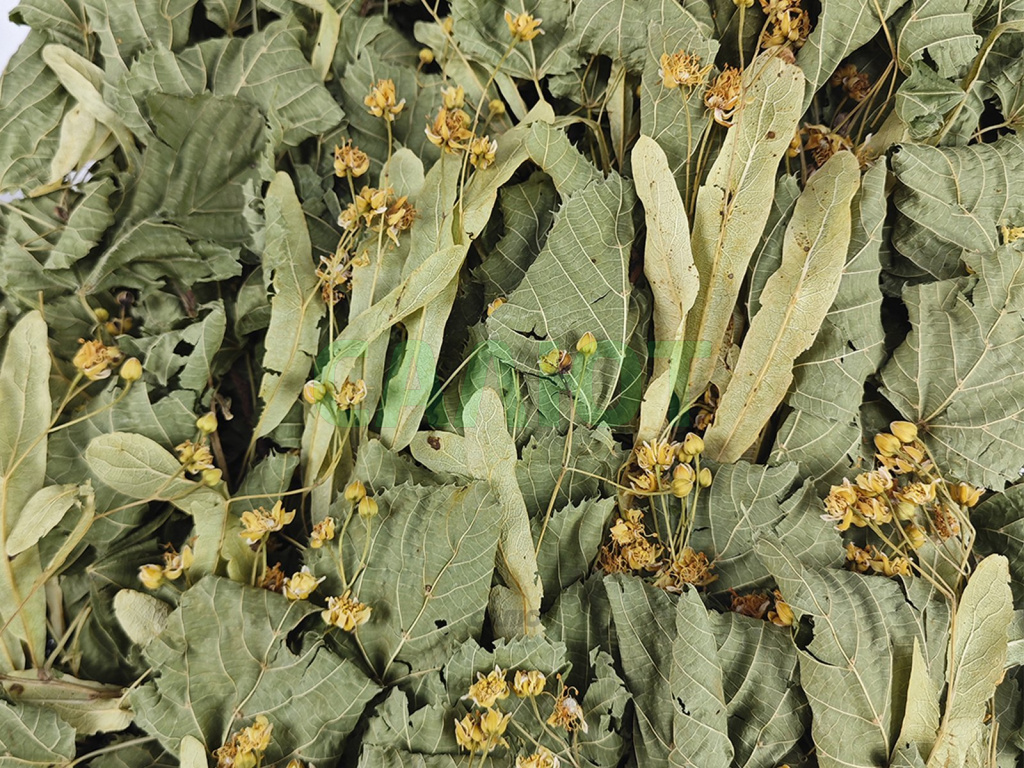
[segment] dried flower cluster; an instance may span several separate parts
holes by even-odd
[[[766,30],[762,33],[760,43],[763,48],[787,45],[797,50],[804,45],[810,33],[811,27],[809,14],[801,6],[801,0],[760,0],[762,9],[768,17]]]

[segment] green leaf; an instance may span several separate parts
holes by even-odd
[[[216,571],[229,528],[234,518],[229,511],[229,505],[223,497],[211,488],[184,478],[180,464],[176,458],[154,441],[138,433],[114,432],[98,436],[90,442],[85,452],[85,457],[94,475],[103,483],[129,498],[146,501],[159,500],[168,501],[194,518],[196,529],[194,572],[199,575]]]
[[[269,188],[266,197],[267,223],[266,242],[262,264],[265,277],[273,276],[274,293],[270,323],[266,336],[263,363],[265,371],[259,388],[264,407],[254,433],[254,439],[267,434],[281,423],[300,395],[318,349],[319,334],[318,325],[325,312],[312,260],[312,251],[304,216],[289,175],[279,171]]]
[[[798,200],[786,232],[781,267],[766,283],[760,298],[762,307],[752,320],[728,386],[716,411],[715,421],[705,435],[706,453],[710,458],[725,462],[735,461],[752,445],[783,399],[793,379],[793,365],[797,357],[810,347],[838,291],[851,233],[850,203],[859,185],[859,163],[851,152],[840,152],[833,156],[811,179]]]
[[[735,753],[733,765],[740,766],[773,768],[782,761],[803,735],[808,717],[807,702],[800,690],[794,683],[799,677],[797,666],[798,656],[788,631],[766,621],[756,620],[734,613],[708,613],[718,648],[718,659],[723,671],[723,689],[727,710],[730,737]]]
[[[5,415],[0,421],[0,543],[0,620],[5,628],[0,635],[0,671],[20,669],[27,657],[33,666],[42,661],[46,636],[44,595],[42,590],[29,591],[40,574],[39,550],[32,545],[15,558],[8,557],[9,538],[28,523],[20,523],[20,518],[33,496],[44,487],[51,404],[48,383],[51,366],[46,326],[41,314],[34,311],[25,315],[9,333],[0,373],[0,412]]]
[[[663,54],[683,51],[700,57],[700,61],[707,65],[715,60],[719,43],[712,37],[711,30],[684,10],[668,23],[650,22],[643,62],[643,77],[640,84],[640,132],[654,139],[665,152],[677,184],[689,201],[692,178],[696,175],[690,164],[690,157],[696,152],[701,137],[709,128],[711,117],[703,104],[703,95],[698,87],[688,91],[664,87],[662,78],[657,74]]]
[[[605,580],[616,628],[625,682],[637,708],[634,743],[638,762],[645,765],[698,766],[704,768],[729,767],[735,754],[727,730],[727,717],[722,671],[710,618],[696,591],[691,590],[674,599],[664,592],[631,577],[612,577]]]
[[[354,595],[375,610],[370,621],[359,628],[358,635],[369,662],[381,680],[399,676],[407,669],[424,670],[444,664],[449,646],[479,636],[492,579],[502,511],[496,493],[483,482],[463,487],[452,485],[433,487],[399,485],[376,496],[380,511],[371,526],[351,525],[344,541],[346,569],[352,574],[369,534],[372,557],[354,587]]]
[[[75,754],[75,730],[59,717],[55,711],[36,706],[12,704],[0,700],[0,768],[28,768],[32,766],[52,765],[71,760]]]
[[[274,21],[250,36],[232,38],[224,48],[213,68],[212,90],[215,94],[235,96],[256,105],[281,126],[283,143],[293,147],[310,136],[323,133],[338,125],[344,117],[344,113],[326,89],[303,52],[304,33],[300,24],[293,17]]]
[[[923,61],[912,62],[910,75],[896,92],[895,112],[910,129],[910,136],[919,140],[923,140],[937,133],[944,124],[946,114],[965,98],[965,94],[958,84],[939,76]]]
[[[653,319],[655,346],[667,347],[668,357],[655,355],[653,374],[645,392],[640,415],[640,422],[635,441],[650,441],[658,438],[666,418],[683,358],[683,343],[687,316],[701,286],[690,248],[690,235],[685,206],[677,188],[665,153],[655,141],[642,134],[634,146],[631,157],[637,194],[644,206],[647,231],[644,254],[644,272],[654,297]]]
[[[170,605],[150,595],[132,589],[122,589],[115,594],[113,605],[118,622],[132,642],[141,646],[146,646],[162,632],[166,626],[168,617],[172,609]]]
[[[66,109],[70,106],[71,98],[61,86],[59,81],[42,59],[41,51],[49,39],[43,32],[32,32],[13,56],[0,80],[0,146],[0,191],[21,190],[26,191],[49,181],[50,163],[59,141],[59,129]]]
[[[571,48],[573,40],[569,30],[569,6],[558,0],[530,0],[518,6],[508,7],[503,0],[456,0],[452,4],[452,16],[455,21],[453,35],[465,55],[481,64],[489,71],[495,70],[500,62],[502,71],[512,77],[538,80],[544,76],[568,73],[578,65],[580,59]],[[513,41],[504,17],[507,9],[515,16],[520,12],[526,12],[541,20],[543,34],[529,41],[512,46]]]
[[[785,403],[792,409],[781,425],[770,463],[798,462],[805,477],[813,478],[819,487],[839,482],[850,466],[867,451],[863,450],[860,414],[864,383],[878,368],[884,356],[884,335],[880,310],[882,299],[879,283],[879,252],[883,242],[883,227],[886,211],[885,183],[887,174],[883,164],[878,164],[866,173],[851,206],[853,217],[851,240],[837,294],[812,346],[798,358],[794,366],[794,379]]]
[[[509,611],[492,610],[492,618],[499,636],[531,635],[537,631],[544,588],[538,571],[538,561],[526,505],[516,477],[515,467],[518,456],[515,444],[506,428],[504,410],[495,390],[485,388],[467,404],[466,450],[468,475],[477,479],[486,480],[498,498],[502,511],[497,557],[498,572],[514,595],[514,600],[502,600]]]
[[[552,603],[557,596],[574,583],[585,579],[596,556],[615,505],[615,498],[595,499],[591,498],[553,511],[542,538],[541,533],[544,527],[544,516],[534,517],[531,523],[534,540],[539,542],[536,558],[539,575],[543,583],[547,604]]]
[[[766,57],[751,63],[744,72],[745,99],[699,192],[693,220],[691,241],[694,259],[700,276],[700,288],[686,330],[685,364],[688,371],[683,398],[685,403],[701,395],[710,380],[720,354],[723,338],[737,299],[746,269],[770,213],[775,176],[778,164],[795,131],[801,108],[805,79],[799,69],[776,58]]]
[[[1013,612],[1012,596],[1008,585],[1009,573],[1007,558],[997,555],[991,555],[979,563],[970,577],[957,608],[955,626],[957,630],[952,642],[951,670],[942,723],[927,765],[931,768],[976,765],[969,758],[970,747],[982,741],[988,703],[1003,677],[1008,640],[1007,631]]]
[[[623,0],[583,0],[573,10],[571,25],[578,38],[580,50],[590,54],[598,54],[623,61],[631,71],[642,71],[645,63],[649,26],[683,26],[694,21],[685,10],[676,3],[665,0],[645,0],[641,3],[628,3]],[[673,51],[661,50],[659,54]]]
[[[1015,485],[1007,488],[1004,492],[991,496],[976,507],[971,516],[977,531],[977,546],[983,554],[1001,554],[1007,557],[1015,595],[1024,595],[1024,485]]]
[[[909,680],[915,638],[921,641],[913,614],[898,584],[884,578],[805,566],[785,548],[771,539],[763,538],[755,549],[779,585],[783,597],[798,617],[807,616],[813,618],[813,638],[800,653],[800,680],[812,712],[812,732],[817,759],[822,768],[884,765],[892,751],[903,717],[905,691]]]
[[[264,121],[257,109],[236,98],[206,94],[189,98],[156,93],[149,96],[147,102],[157,139],[147,146],[131,210],[122,228],[125,233],[130,225],[150,217],[173,221],[193,236],[212,240],[223,246],[242,244],[249,235],[249,228],[242,213],[247,204],[245,186],[256,178],[255,162],[266,144]]]
[[[982,487],[1002,488],[1006,481],[1017,480],[1024,461],[1024,409],[1024,373],[1018,363],[1024,353],[1024,328],[1021,324],[1021,313],[1024,309],[1024,272],[1019,251],[1004,246],[974,265],[977,275],[906,288],[904,294],[912,329],[882,371],[883,393],[905,417],[917,423],[932,457],[951,476]]]
[[[899,749],[911,752],[911,756],[923,762],[923,756],[931,753],[939,727],[941,714],[940,707],[940,696],[929,674],[928,664],[921,650],[919,642],[915,638],[911,672],[907,692],[906,708],[899,738]]]
[[[145,658],[157,671],[156,678],[133,691],[130,697],[140,725],[169,751],[176,752],[183,736],[195,736],[210,752],[223,744],[231,733],[250,723],[255,715],[264,713],[275,728],[265,759],[272,763],[298,753],[305,759],[324,763],[340,760],[346,740],[362,716],[364,706],[379,690],[350,659],[342,659],[310,637],[295,651],[285,642],[288,635],[310,612],[309,602],[292,601],[266,590],[255,589],[210,576],[185,592],[178,608],[169,617],[166,629],[144,649]]]
[[[935,279],[944,279],[963,274],[961,258],[974,254],[989,254],[1000,244],[999,227],[1024,221],[1024,194],[1014,182],[1024,170],[1024,141],[1015,135],[1008,135],[991,144],[981,143],[966,147],[935,148],[923,145],[902,145],[892,157],[892,168],[899,182],[893,199],[900,215],[896,218],[892,238],[895,248],[925,274]]]
[[[742,462],[712,468],[713,480],[711,487],[701,494],[695,515],[690,544],[695,550],[703,552],[714,562],[718,579],[709,587],[712,591],[725,595],[731,590],[742,593],[765,588],[770,577],[768,571],[754,553],[754,545],[759,537],[769,531],[786,516],[786,510],[782,505],[797,479],[797,467],[792,464],[771,468]]]
[[[750,284],[747,306],[747,311],[750,318],[754,317],[760,309],[760,296],[769,277],[777,271],[782,262],[783,241],[786,229],[801,191],[796,175],[781,175],[777,181],[771,211],[761,238],[761,243],[749,266]]]
[[[108,25],[121,57],[127,61],[144,50],[159,47],[178,51],[188,40],[196,0],[140,0],[128,6],[121,5],[114,0],[85,0],[84,4],[91,25]]]
[[[581,383],[576,405],[577,418],[589,424],[608,418],[618,424],[628,422],[635,412],[628,402],[616,409],[619,379],[629,381],[640,374],[635,354],[628,346],[640,318],[634,303],[628,270],[628,253],[634,232],[630,215],[634,202],[632,191],[620,177],[614,174],[605,181],[597,181],[565,196],[543,249],[526,273],[518,287],[487,321],[491,338],[506,347],[518,370],[541,377],[537,359],[554,349],[573,350],[580,336],[590,330],[598,340],[598,351],[587,363],[587,377]],[[539,389],[548,384],[548,391],[559,391],[550,379],[535,380]]]
[[[6,540],[6,555],[13,557],[36,545],[39,540],[57,526],[69,510],[80,503],[78,499],[79,487],[73,484],[46,486],[34,494],[25,504]]]
[[[826,82],[842,61],[852,52],[871,41],[885,21],[889,20],[897,10],[904,6],[907,0],[887,0],[878,3],[846,2],[831,2],[823,5],[814,23],[814,27],[806,42],[797,54],[796,63],[803,71],[807,79],[803,106],[808,106],[813,96]]]
[[[981,37],[975,33],[972,16],[973,6],[979,5],[973,0],[965,3],[960,0],[911,0],[909,6],[905,7],[895,26],[894,35],[899,65],[905,71],[910,68],[911,62],[923,59],[926,55],[935,65],[939,76],[944,78],[961,75],[967,65],[973,61],[981,42]]]
[[[133,712],[122,702],[125,691],[118,686],[103,684],[77,678],[71,675],[55,672],[43,677],[36,670],[8,673],[0,684],[15,704],[44,707],[56,712],[62,720],[74,728],[78,736],[90,736],[101,733],[122,731],[130,726],[133,720]]]

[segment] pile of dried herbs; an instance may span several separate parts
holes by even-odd
[[[984,0],[463,0],[412,3],[336,0],[23,0],[11,16],[32,29],[0,83],[0,767],[516,766],[1020,768],[1024,747],[1024,484],[1024,2]]]

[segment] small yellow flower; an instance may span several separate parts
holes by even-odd
[[[157,589],[163,584],[164,578],[164,568],[156,564],[147,564],[140,567],[138,573],[138,577],[140,581],[146,589],[153,590]]]
[[[329,516],[324,518],[314,525],[313,529],[310,536],[309,546],[313,549],[321,548],[326,541],[334,540],[336,523],[334,518]]]
[[[498,308],[507,303],[507,299],[504,297],[497,297],[491,302],[489,304],[486,311],[488,317],[492,316],[493,314]]]
[[[515,673],[513,689],[516,695],[522,698],[539,696],[544,691],[546,683],[546,678],[539,670],[532,670],[526,671],[520,670]]]
[[[347,140],[344,145],[335,147],[334,154],[334,169],[337,177],[359,177],[363,175],[369,170],[370,162],[368,155],[356,147],[352,146],[351,140]]]
[[[251,545],[270,533],[282,530],[284,526],[292,522],[295,516],[295,511],[286,512],[280,499],[269,512],[262,507],[252,510],[248,510],[242,513],[241,520],[244,529],[240,534]]]
[[[698,552],[687,546],[677,555],[676,559],[663,568],[655,580],[654,585],[672,593],[681,593],[685,585],[700,587],[705,586],[717,580],[718,576],[712,573],[714,565],[703,552]]]
[[[546,723],[550,725],[563,728],[569,732],[581,729],[585,734],[589,729],[584,717],[582,709],[574,696],[576,692],[574,688],[565,686],[556,699],[554,708]]]
[[[829,81],[832,86],[841,86],[846,96],[856,102],[864,101],[870,91],[871,83],[869,75],[863,72],[859,72],[856,65],[848,63],[839,68]]]
[[[502,737],[511,718],[511,713],[503,715],[497,710],[492,709],[484,713],[477,711],[468,714],[460,720],[455,721],[456,740],[460,747],[471,753],[482,752],[488,753],[494,750],[499,745],[508,747],[507,743]]]
[[[497,116],[505,114],[506,109],[503,100],[495,98],[489,101],[488,108],[490,114]]]
[[[137,381],[142,378],[143,368],[141,363],[137,357],[131,357],[124,362],[120,370],[120,376],[124,381],[129,383]]]
[[[347,410],[360,404],[365,398],[367,394],[367,387],[365,381],[361,379],[353,382],[346,378],[341,387],[334,397],[336,404],[340,410]]]
[[[308,380],[303,387],[303,399],[309,404],[316,404],[322,400],[326,393],[326,387],[322,382],[315,380]]]
[[[635,450],[637,464],[646,471],[655,471],[659,468],[667,468],[674,462],[677,445],[665,441],[653,440],[655,441],[643,441]]]
[[[217,430],[218,424],[217,418],[213,412],[208,412],[197,419],[196,426],[203,434],[207,435],[211,434]]]
[[[962,482],[955,484],[950,483],[946,485],[952,499],[963,506],[970,508],[977,504],[984,492],[984,488],[978,488]]]
[[[442,107],[438,112],[433,122],[425,128],[425,134],[431,143],[449,153],[457,153],[468,149],[473,138],[473,134],[469,129],[472,123],[470,116],[463,110],[458,108],[452,109]]]
[[[458,86],[445,88],[441,91],[443,107],[448,110],[463,109],[465,106],[465,95],[463,87],[460,85]]]
[[[212,454],[206,445],[193,443],[191,440],[187,440],[175,447],[179,461],[189,474],[198,474],[206,470],[214,468]]]
[[[329,625],[338,627],[347,632],[352,632],[358,627],[369,621],[372,610],[370,606],[366,605],[351,597],[351,590],[347,590],[341,597],[329,597],[327,603],[327,609],[321,612],[322,620]]]
[[[703,452],[705,447],[703,439],[695,433],[689,432],[685,437],[682,443],[679,453],[679,457],[681,461],[687,461]]]
[[[347,484],[344,490],[344,496],[346,500],[353,504],[357,504],[366,496],[367,492],[364,484],[358,480],[354,480]]]
[[[211,487],[215,487],[222,481],[222,470],[215,468],[209,468],[203,470],[201,474],[201,479],[204,485]]]
[[[553,349],[538,359],[538,366],[542,373],[546,375],[561,375],[566,373],[572,368],[572,357],[566,350]]]
[[[539,752],[534,753],[526,757],[520,756],[516,758],[515,768],[559,768],[561,764],[560,759],[548,750],[542,747]]]
[[[404,109],[405,99],[397,100],[395,85],[393,79],[381,79],[371,89],[370,93],[364,98],[364,103],[372,116],[381,117],[390,122]]]
[[[531,41],[544,32],[540,29],[541,19],[535,19],[531,14],[523,12],[514,16],[510,11],[506,10],[504,16],[506,22],[511,36],[515,42]]]
[[[163,577],[172,581],[176,580],[181,576],[185,569],[191,567],[194,559],[192,550],[190,546],[185,545],[179,554],[172,549],[164,554],[165,564],[163,570]]]
[[[708,488],[712,483],[713,479],[711,471],[708,467],[703,467],[698,474],[697,481],[701,488]]]
[[[112,367],[118,364],[122,358],[122,354],[117,347],[107,346],[97,340],[87,341],[83,339],[78,339],[81,345],[73,360],[74,366],[87,378],[92,381],[106,379],[111,375]]]
[[[741,90],[741,71],[731,66],[726,66],[706,93],[704,98],[705,104],[713,113],[715,122],[727,127],[732,125],[732,120],[739,105]]]
[[[377,501],[373,498],[369,496],[364,496],[359,502],[357,506],[359,516],[365,520],[373,519],[379,512],[379,507]]]
[[[795,621],[795,615],[792,609],[783,599],[779,590],[774,590],[775,606],[773,610],[769,611],[768,616],[769,621],[778,626],[785,627],[792,626]]]
[[[860,474],[855,478],[855,482],[860,491],[865,495],[871,497],[879,496],[890,490],[893,486],[893,479],[890,473],[883,467],[874,471]]]
[[[919,481],[908,484],[895,492],[896,498],[901,501],[905,501],[913,505],[921,505],[926,504],[934,500],[936,496],[936,489],[934,483],[923,483]]]
[[[307,566],[303,566],[301,570],[295,573],[289,578],[284,583],[282,591],[285,597],[291,600],[304,600],[308,598],[325,577],[318,579],[313,576]]]
[[[421,65],[428,65],[434,62],[435,57],[432,51],[428,48],[421,48],[418,53],[418,58]]]
[[[661,55],[658,73],[664,87],[668,89],[680,88],[691,90],[704,84],[714,65],[700,66],[700,56],[689,54],[683,51],[671,54],[666,53]]]
[[[269,745],[273,728],[265,715],[256,715],[254,724],[239,731],[237,741],[239,751],[244,752],[263,753]]]
[[[576,345],[576,350],[586,358],[590,357],[597,352],[597,340],[592,332],[588,331],[581,336]]]
[[[904,444],[914,442],[918,436],[918,430],[915,424],[905,421],[893,421],[890,425],[890,429],[893,435],[897,437]]]
[[[892,434],[883,432],[875,435],[873,439],[877,451],[884,456],[894,456],[900,451],[902,444],[898,437]]]
[[[1002,236],[1002,240],[1003,244],[1009,244],[1015,242],[1020,239],[1024,238],[1024,226],[1014,226],[1002,225],[1000,229]]]
[[[477,673],[477,682],[471,685],[467,694],[461,698],[472,700],[477,706],[489,709],[499,700],[509,697],[509,689],[506,679],[506,672],[502,670],[496,665],[493,671],[486,676],[481,673]]]
[[[494,161],[498,145],[496,140],[492,140],[486,135],[474,139],[470,144],[469,149],[469,159],[471,164],[477,169],[482,170],[490,166]]]
[[[907,538],[908,542],[913,549],[918,549],[926,543],[927,537],[923,529],[915,524],[911,524],[902,529]]]

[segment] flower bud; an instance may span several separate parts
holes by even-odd
[[[681,460],[687,461],[691,458],[703,452],[704,448],[704,442],[700,436],[690,432],[685,437],[680,452],[680,456]]]
[[[358,480],[352,480],[346,487],[344,491],[344,496],[346,500],[353,504],[358,504],[366,495],[366,489],[363,483]]]
[[[145,587],[150,590],[154,590],[160,587],[164,580],[162,566],[155,564],[148,564],[140,567],[138,573],[139,579]]]
[[[588,331],[580,337],[576,345],[576,350],[586,358],[588,358],[597,352],[597,342],[595,337],[592,333]]]
[[[422,65],[428,65],[434,62],[434,55],[432,51],[428,48],[423,48],[419,50],[418,55],[419,60]]]
[[[109,318],[109,312],[104,308],[100,307],[93,310],[93,313],[96,318],[98,322],[105,323]]]
[[[208,412],[197,419],[196,424],[197,428],[204,434],[209,435],[216,431],[218,426],[217,418],[213,412]]]
[[[698,474],[698,483],[703,488],[708,488],[712,483],[712,474],[709,468],[703,467]]]
[[[497,98],[490,100],[488,107],[490,114],[497,116],[505,114],[506,109],[503,101]]]
[[[671,487],[671,491],[674,496],[678,498],[685,498],[692,492],[693,486],[693,482],[682,478],[678,478],[672,480]]]
[[[358,502],[358,512],[361,517],[368,520],[376,517],[379,511],[378,505],[375,499],[369,496],[365,496]]]
[[[120,375],[123,380],[129,383],[137,381],[142,377],[143,370],[141,362],[136,357],[131,357],[124,362],[120,370]]]
[[[890,429],[893,435],[899,439],[903,443],[910,443],[917,439],[918,435],[918,430],[915,424],[905,421],[893,421],[890,425]]]
[[[202,471],[201,476],[203,484],[210,487],[215,487],[222,481],[222,471],[217,468],[209,468]]]
[[[927,539],[925,532],[919,527],[918,525],[912,524],[903,529],[909,543],[912,548],[916,550],[917,549],[924,545]]]
[[[303,387],[303,398],[305,402],[312,405],[321,401],[326,394],[326,387],[322,382],[315,380],[308,380]]]
[[[881,455],[888,457],[894,456],[900,451],[902,444],[899,438],[892,434],[888,433],[880,433],[874,436],[874,443],[876,448]]]

